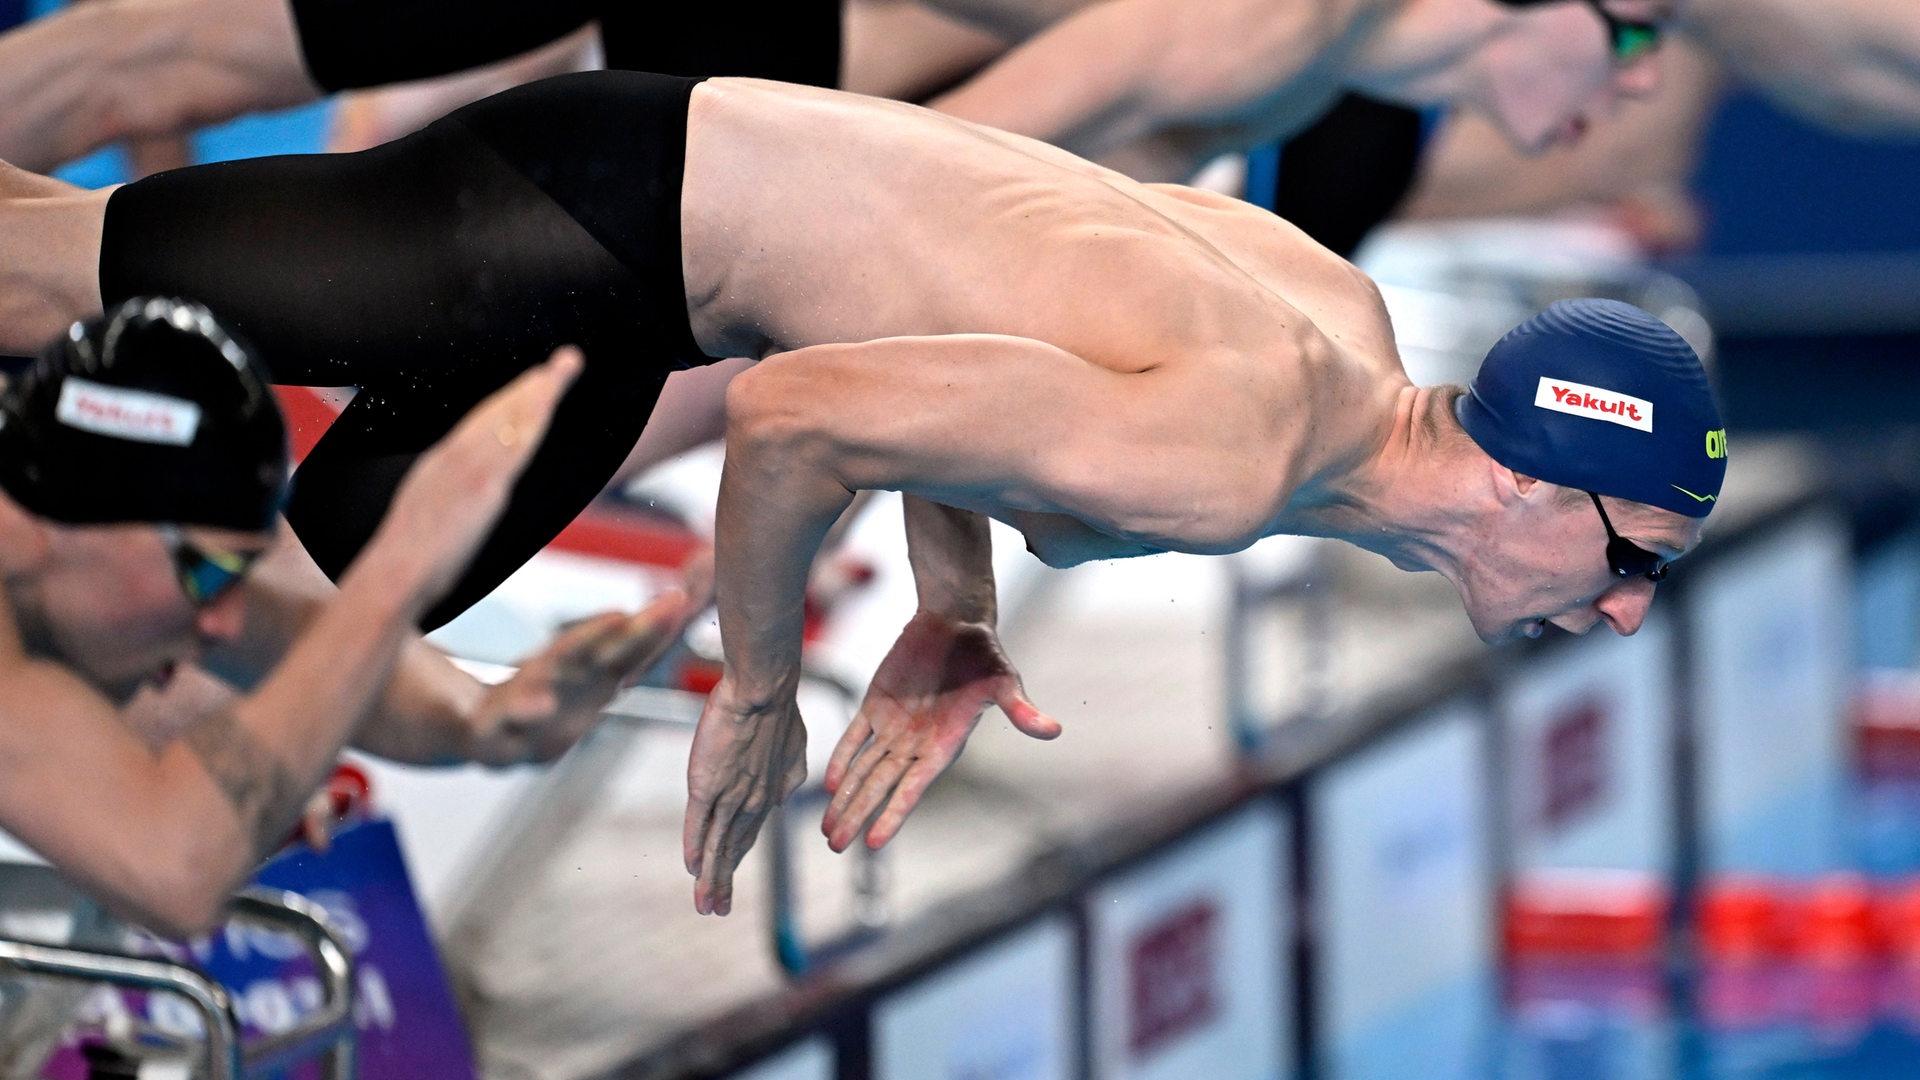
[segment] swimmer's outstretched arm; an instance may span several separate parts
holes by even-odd
[[[339,594],[256,691],[156,751],[123,724],[113,705],[64,667],[27,654],[12,618],[0,619],[0,771],[0,822],[86,890],[122,914],[165,933],[185,935],[212,922],[229,891],[285,836],[354,727],[378,697],[416,620],[457,578],[504,505],[510,486],[543,434],[553,407],[580,368],[572,352],[533,370],[476,409],[421,461],[409,476],[375,539],[344,577]]]
[[[123,139],[174,135],[249,112],[293,106],[332,92],[441,76],[518,56],[574,32],[595,17],[592,0],[472,3],[422,0],[88,0],[0,36],[0,158],[39,172],[56,167],[98,147]]]
[[[698,728],[689,765],[690,799],[683,840],[698,911],[724,914],[730,907],[733,873],[771,809],[805,779],[805,734],[794,699],[800,668],[802,597],[809,562],[832,522],[858,489],[900,490],[952,506],[1070,516],[1100,533],[1166,550],[1236,550],[1257,534],[1279,503],[1264,489],[1277,469],[1249,446],[1259,425],[1221,414],[1223,390],[1198,364],[1172,363],[1136,374],[1117,373],[1035,340],[991,335],[954,335],[819,346],[771,358],[733,380],[728,397],[728,454],[721,486],[716,529],[717,592],[726,668]]]
[[[711,600],[710,573],[694,572],[635,614],[608,612],[573,625],[519,664],[514,675],[499,684],[482,684],[413,632],[379,700],[351,739],[353,747],[391,760],[418,765],[480,764],[497,767],[555,760],[600,722],[601,710],[625,681],[649,669],[677,642],[688,624]],[[338,593],[289,530],[283,527],[279,543],[249,576],[245,630],[237,640],[210,651],[206,665],[232,685],[251,686],[272,669]]]
[[[335,107],[326,145],[327,152],[353,152],[384,143],[423,127],[458,108],[514,86],[560,74],[597,69],[603,66],[598,27],[596,23],[579,29],[561,39],[521,56],[443,77],[363,90],[342,96]]]
[[[1549,214],[1577,208],[1603,213],[1651,251],[1687,248],[1698,237],[1699,219],[1686,185],[1698,164],[1702,131],[1725,91],[1721,71],[1689,39],[1676,35],[1662,42],[1660,87],[1645,98],[1625,103],[1617,114],[1595,124],[1577,144],[1534,156],[1519,150],[1489,119],[1468,110],[1453,110],[1442,121],[1423,153],[1417,183],[1395,215],[1408,221]]]
[[[1205,122],[1309,77],[1314,61],[1347,30],[1359,7],[1378,6],[1378,0],[1346,3],[1328,0],[1216,0],[1198,5],[1184,0],[1109,0],[1089,6],[1018,47],[966,82],[928,103],[939,111],[1052,143],[1083,157],[1101,161],[1123,148],[1141,155],[1140,141],[1162,138],[1180,142],[1181,129]],[[1167,155],[1167,167],[1136,179],[1184,181],[1189,158],[1212,156],[1183,147]],[[1317,89],[1330,101],[1340,88],[1325,78]],[[1315,115],[1310,108],[1302,112],[1303,123]]]
[[[100,254],[106,207],[114,187],[92,191],[0,163],[0,355],[31,356],[78,320],[100,316],[102,308],[99,280]]]
[[[1735,75],[1802,116],[1840,131],[1871,136],[1911,136],[1920,131],[1920,6],[1879,0],[1833,0],[1812,6],[1791,0],[1689,0],[1678,6],[1677,22]]]
[[[0,158],[39,172],[56,167],[108,143],[128,138],[177,134],[249,111],[286,107],[315,99],[321,92],[305,73],[295,26],[285,0],[91,0],[73,5],[0,36]]]

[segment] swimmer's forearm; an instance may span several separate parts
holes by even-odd
[[[126,138],[176,134],[249,111],[289,106],[313,99],[318,92],[305,75],[290,17],[282,0],[87,0],[0,37],[0,158],[39,172],[53,168],[106,144]]]
[[[1149,122],[1145,114],[1140,75],[1152,58],[1124,45],[1138,38],[1125,34],[1117,43],[1103,31],[1109,16],[1103,11],[1085,12],[1016,48],[958,87],[928,102],[931,108],[960,118],[1048,142],[1089,158],[1146,134]],[[1074,79],[1059,78],[1060,70],[1074,70]]]
[[[370,88],[346,95],[337,105],[328,150],[348,153],[386,142],[424,127],[456,109],[512,87],[560,74],[597,69],[602,66],[597,24],[591,24],[527,54],[468,71],[400,85]]]
[[[955,509],[908,494],[903,501],[910,564],[913,570],[920,609],[961,621],[993,625],[998,617],[988,519],[978,513]]]
[[[1701,41],[1733,73],[1787,109],[1833,129],[1859,136],[1910,136],[1920,129],[1920,14],[1912,6],[1856,0],[1809,6],[1777,0],[1691,0],[1678,11],[1676,23]]]
[[[483,685],[411,630],[382,697],[352,737],[352,746],[394,761],[435,766],[469,760],[477,737],[476,707],[486,692]],[[207,666],[229,682],[250,689],[266,677],[339,594],[284,521],[271,554],[257,565],[244,586],[248,601],[242,636],[208,651]]]
[[[418,604],[403,603],[404,581],[374,565],[303,636],[282,667],[253,693],[203,716],[179,739],[157,747],[147,745],[97,693],[56,664],[13,656],[0,669],[8,715],[0,756],[8,761],[9,784],[0,789],[0,820],[108,907],[164,933],[179,936],[202,930],[216,919],[226,897],[287,834],[375,692]]]
[[[35,172],[46,171],[110,140],[106,101],[102,88],[126,46],[111,35],[114,3],[77,4],[0,36],[0,100],[7,104],[0,112],[0,158]]]
[[[453,765],[473,761],[479,733],[475,714],[487,687],[452,663],[448,656],[416,637],[405,646],[384,694],[352,735],[351,746],[394,762],[427,766]]]
[[[420,585],[426,575],[398,559],[383,558],[394,545],[382,550],[371,548],[344,578],[339,594],[318,613],[272,673],[232,709],[238,727],[257,734],[259,752],[231,760],[205,753],[201,756],[254,842],[254,855],[266,855],[292,825],[309,794],[333,766],[342,748],[386,691],[402,651],[417,638],[413,625],[426,606]]]
[[[776,404],[759,395],[740,393],[750,380],[736,379],[728,397],[727,455],[716,508],[715,541],[716,598],[727,675],[737,700],[753,704],[774,702],[793,693],[800,671],[805,589],[811,563],[834,522],[852,501],[852,492],[838,482],[822,458],[825,448],[781,421]]]
[[[930,103],[936,110],[1046,141],[1097,161],[1140,141],[1174,134],[1179,129],[1229,115],[1300,80],[1325,50],[1348,31],[1353,7],[1328,0],[1214,0],[1201,6],[1178,0],[1106,0],[1086,8],[1020,46],[964,84]],[[1335,89],[1330,78],[1322,89],[1330,95]],[[1058,72],[1071,70],[1074,78],[1061,79]]]

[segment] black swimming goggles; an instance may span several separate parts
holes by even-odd
[[[1671,561],[1636,545],[1616,533],[1597,494],[1588,491],[1589,496],[1598,512],[1608,536],[1606,551],[1609,567],[1616,576],[1623,578],[1641,576],[1653,582],[1662,581],[1667,575]]]

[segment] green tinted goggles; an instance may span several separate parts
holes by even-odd
[[[1622,67],[1630,65],[1657,48],[1663,32],[1660,24],[1623,20],[1613,15],[1605,6],[1603,0],[1587,0],[1588,4],[1602,19],[1606,27],[1615,64]]]

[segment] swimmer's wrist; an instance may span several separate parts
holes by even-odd
[[[915,565],[916,593],[919,612],[957,623],[978,623],[991,627],[997,624],[997,590],[990,574],[984,576],[930,571],[926,564]]]
[[[796,701],[800,673],[797,666],[787,671],[746,674],[730,664],[723,675],[723,685],[726,689],[725,704],[730,711],[737,713],[742,720],[753,720],[788,708]]]

